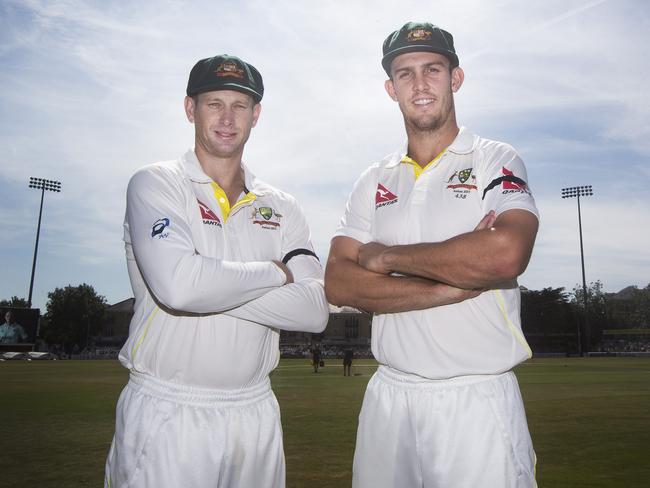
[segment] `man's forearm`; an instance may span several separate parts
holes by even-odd
[[[530,257],[537,229],[537,218],[524,210],[516,213],[507,212],[495,222],[494,226],[480,228],[439,243],[424,243],[387,247],[374,243],[360,247],[360,263],[367,268],[381,273],[396,272],[439,281],[461,288],[486,288],[515,278],[524,271]]]
[[[366,311],[376,313],[393,313],[424,309],[458,302],[477,295],[479,291],[471,291],[461,290],[427,279],[417,277],[391,276],[369,271],[350,261],[333,263],[331,259],[326,269],[325,290],[329,302],[339,306],[348,305]]]
[[[223,312],[223,314],[258,323],[267,326],[285,330],[318,333],[322,332],[327,324],[329,316],[329,307],[324,295],[322,281],[310,277],[297,283],[291,283],[271,291],[266,294],[239,307]]]
[[[488,287],[496,283],[512,279],[518,275],[519,271],[506,258],[507,249],[500,249],[508,245],[491,242],[490,237],[485,238],[480,234],[490,231],[481,231],[481,233],[473,233],[462,235],[440,243],[423,243],[408,245],[388,247],[383,253],[382,258],[387,268],[392,271],[439,281],[455,286],[464,288],[481,287]]]

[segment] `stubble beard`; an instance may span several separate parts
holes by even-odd
[[[414,134],[424,135],[434,133],[444,127],[450,120],[455,112],[455,107],[453,97],[451,93],[442,101],[444,104],[437,113],[429,116],[423,116],[418,118],[414,117],[409,117],[403,113],[404,121],[407,128]]]

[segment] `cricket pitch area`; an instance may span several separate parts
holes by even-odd
[[[516,368],[538,461],[537,480],[540,488],[585,487],[593,488],[646,487],[650,473],[650,358],[535,358]],[[0,487],[39,486],[50,488],[91,487],[102,486],[104,463],[113,436],[115,408],[118,396],[128,377],[127,371],[116,361],[0,361]],[[273,388],[281,406],[287,469],[287,488],[344,488],[350,486],[357,419],[366,385],[376,367],[374,360],[355,360],[351,377],[343,377],[342,360],[326,359],[326,366],[315,375],[308,359],[283,359],[272,375]]]

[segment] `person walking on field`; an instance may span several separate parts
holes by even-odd
[[[351,370],[354,354],[354,350],[349,347],[344,350],[343,365],[344,372],[344,376],[351,376]]]
[[[136,172],[128,184],[124,237],[128,270],[135,297],[135,310],[128,339],[118,357],[131,376],[118,401],[115,433],[106,464],[105,487],[212,488],[285,487],[285,468],[279,407],[270,385],[269,374],[279,362],[279,329],[322,332],[330,314],[323,290],[321,267],[313,251],[306,219],[293,197],[259,180],[242,160],[244,146],[259,117],[264,89],[261,75],[255,67],[234,56],[220,55],[198,61],[190,72],[184,109],[195,130],[194,147],[176,160],[148,165]]]
[[[371,342],[379,367],[369,382],[361,410],[353,466],[354,488],[389,488],[534,487],[536,461],[517,381],[512,368],[533,355],[520,329],[520,293],[516,279],[528,265],[538,227],[538,214],[527,180],[525,165],[511,146],[475,135],[457,124],[454,99],[465,78],[450,33],[430,23],[407,23],[384,40],[382,65],[388,76],[384,88],[402,112],[408,142],[393,154],[368,168],[355,184],[340,225],[332,241],[325,277],[326,294],[331,304],[351,306],[374,313]]]
[[[319,346],[318,345],[314,345],[312,349],[312,364],[314,372],[314,373],[318,373],[319,371],[319,367],[323,366],[322,354]]]

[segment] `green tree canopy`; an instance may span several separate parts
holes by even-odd
[[[68,353],[76,345],[81,349],[90,342],[90,338],[99,331],[106,317],[106,298],[98,294],[92,286],[85,283],[77,286],[68,285],[64,288],[57,288],[48,294],[47,312],[45,316],[48,326],[44,328],[43,335],[47,342],[61,344]]]
[[[27,308],[27,300],[23,298],[20,298],[16,296],[12,296],[9,300],[5,299],[0,300],[0,307]]]

